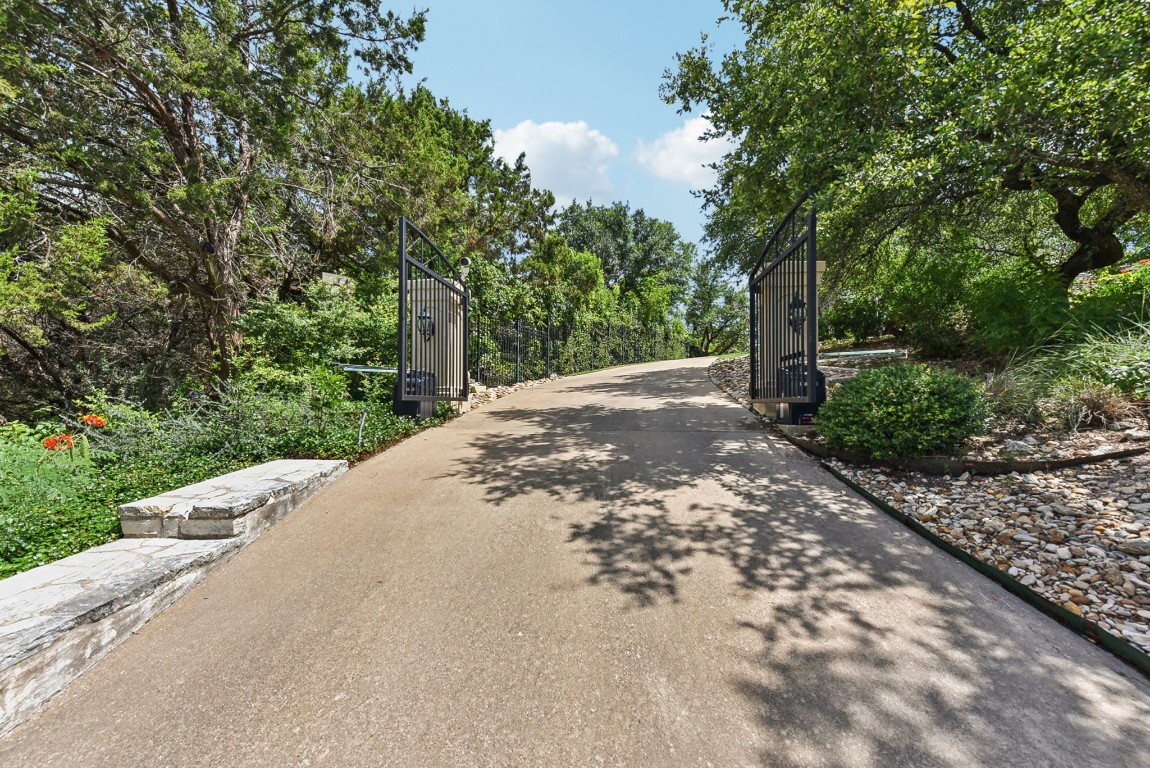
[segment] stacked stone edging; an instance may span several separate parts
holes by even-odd
[[[236,472],[120,507],[126,537],[0,581],[0,735],[15,727],[96,662],[263,531],[347,470],[347,462],[280,460]]]
[[[163,494],[123,505],[119,509],[124,537],[225,538],[252,534],[273,523],[347,469],[346,461],[289,460],[283,459],[233,472]]]

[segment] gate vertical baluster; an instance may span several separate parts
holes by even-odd
[[[407,337],[407,312],[406,303],[408,292],[408,281],[406,250],[407,245],[406,236],[407,222],[405,218],[401,218],[399,226],[399,267],[400,271],[399,282],[400,286],[399,309],[399,342],[398,379],[397,383],[398,391],[401,397],[405,392],[408,368],[407,363],[408,348]]]
[[[807,394],[809,403],[818,403],[818,395],[816,388],[818,332],[817,303],[817,260],[816,237],[816,212],[815,203],[812,198],[808,224],[807,285],[806,333],[808,345],[807,364],[808,371]]]
[[[545,374],[545,378],[551,376],[552,372],[552,342],[551,338],[552,330],[552,319],[551,312],[548,310],[546,323]]]

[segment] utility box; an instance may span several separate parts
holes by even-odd
[[[432,400],[405,400],[401,395],[432,396],[437,394],[436,376],[433,372],[425,371],[409,371],[406,376],[406,381],[402,382],[397,377],[393,400],[393,414],[400,416],[406,416],[414,418],[427,418],[435,414],[436,402]]]
[[[827,398],[826,376],[821,370],[815,369],[815,391],[813,400],[807,403],[797,402],[783,402],[779,404],[778,413],[780,422],[792,424],[809,424]],[[776,376],[779,388],[778,395],[780,399],[807,398],[808,378],[807,366],[805,362],[794,362],[777,369]]]

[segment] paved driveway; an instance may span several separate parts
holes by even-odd
[[[704,360],[636,366],[556,381],[514,394],[361,464],[229,562],[0,743],[0,766],[743,766],[1150,766],[1150,688],[1144,678],[929,545],[853,495],[792,448],[772,438],[708,382]]]

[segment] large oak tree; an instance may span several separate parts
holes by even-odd
[[[746,45],[716,61],[705,45],[682,55],[665,83],[664,96],[684,109],[706,109],[718,132],[736,138],[738,146],[723,160],[718,184],[704,195],[711,214],[708,232],[728,264],[753,262],[761,234],[808,187],[817,187],[828,224],[829,252],[845,259],[867,257],[896,232],[927,232],[941,222],[984,221],[1009,207],[1012,196],[1036,197],[1066,245],[1049,266],[1067,287],[1082,272],[1119,263],[1150,214],[1150,4],[1141,0],[726,0],[723,5],[746,32]]]

